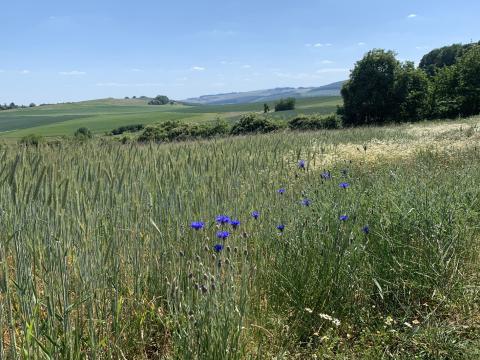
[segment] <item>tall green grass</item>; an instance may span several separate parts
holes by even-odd
[[[465,335],[460,327],[478,305],[478,237],[480,154],[477,148],[449,155],[432,151],[418,153],[406,163],[360,163],[345,161],[332,164],[326,169],[319,165],[324,153],[346,142],[361,143],[370,139],[401,137],[404,133],[383,128],[296,134],[277,134],[168,145],[125,145],[95,142],[35,148],[11,146],[0,148],[0,358],[77,359],[134,358],[223,359],[355,356],[356,352],[375,359],[388,354],[393,357],[458,358],[474,356],[480,336],[473,331]],[[216,231],[229,227],[215,224],[215,215],[226,214],[243,222],[224,243],[223,251],[215,253]],[[197,231],[190,228],[190,221],[205,221],[205,228]],[[299,158],[308,161],[305,171],[297,167]],[[321,173],[330,169],[332,179],[322,179]],[[257,221],[249,215],[254,210],[261,212]],[[305,197],[312,201],[308,208],[300,203]],[[350,188],[340,189],[339,182],[349,182]],[[282,234],[276,229],[277,224],[286,224]],[[338,219],[343,213],[350,217],[346,222]],[[275,191],[281,187],[287,190],[282,196]],[[361,229],[367,224],[370,230],[366,235]]]

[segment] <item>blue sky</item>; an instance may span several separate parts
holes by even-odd
[[[479,15],[480,1],[401,0],[323,1],[304,0],[292,1],[275,0],[152,1],[148,0],[126,1],[97,0],[67,1],[23,1],[1,0],[0,31],[3,40],[0,48],[0,102],[35,103],[72,101],[99,98],[165,94],[172,98],[181,99],[197,95],[288,86],[318,86],[346,78],[354,63],[370,48],[395,49],[400,59],[417,61],[430,49],[447,44],[480,40]]]

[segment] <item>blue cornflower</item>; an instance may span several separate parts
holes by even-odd
[[[281,232],[283,232],[285,227],[285,226],[284,224],[280,224],[275,227]]]
[[[214,248],[213,246],[215,252],[217,252],[217,253],[223,250],[224,248],[225,247],[221,244],[216,244],[215,246],[214,244]]]
[[[217,238],[225,240],[225,239],[229,237],[230,233],[227,231],[219,231],[219,233],[218,231],[216,235],[217,237]]]
[[[216,217],[216,222],[220,224],[225,224],[230,222],[230,217],[229,217],[225,215],[220,215]]]
[[[349,219],[348,215],[342,215],[338,218],[342,221],[347,221]]]
[[[230,223],[233,229],[235,229],[242,223],[237,219],[233,219],[235,220],[231,220]]]
[[[302,205],[307,207],[310,206],[311,202],[309,199],[306,198],[302,200]]]
[[[323,179],[327,180],[331,179],[331,173],[328,171],[326,171],[322,173],[321,176]]]
[[[205,225],[204,222],[199,221],[195,221],[193,222],[192,222],[190,226],[195,230],[201,230],[204,226]]]
[[[368,225],[366,225],[362,228],[362,232],[366,234],[370,234],[369,233],[370,230]]]
[[[286,189],[285,191],[285,188],[281,188],[277,190],[277,193],[281,194],[281,195],[285,193]]]
[[[260,215],[258,211],[253,211],[251,214],[251,215],[255,220],[258,219],[259,215]]]
[[[306,162],[304,161],[306,160],[299,160],[298,165],[300,169],[305,169]]]
[[[339,188],[340,187],[344,189],[348,188],[350,185],[350,184],[346,182],[343,182],[339,184]]]

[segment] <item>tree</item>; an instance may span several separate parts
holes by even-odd
[[[264,108],[264,113],[268,113],[270,110],[269,105],[266,103],[265,102],[263,106]]]
[[[29,104],[29,107],[36,107],[36,104],[32,102],[32,103]]]
[[[387,51],[380,49],[375,49],[368,52],[361,60],[357,62],[351,74],[349,79],[342,88],[341,93],[344,101],[344,105],[340,112],[343,115],[344,125],[358,125],[384,122],[391,119],[398,113],[399,107],[398,101],[395,97],[395,80],[398,73],[401,68],[399,62],[395,57],[395,53],[391,51]]]
[[[419,68],[423,69],[429,76],[434,76],[437,71],[442,68],[449,66],[455,65],[470,48],[476,45],[475,43],[471,43],[467,44],[455,44],[435,49],[424,55],[420,61]],[[480,42],[477,44],[480,45]]]
[[[424,118],[429,112],[428,103],[429,97],[429,82],[428,77],[424,71],[420,69],[416,69],[413,62],[406,62],[400,66],[395,77],[394,90],[396,101],[399,105],[398,116],[395,120],[408,121],[418,120]]]
[[[466,116],[474,115],[480,113],[480,45],[469,48],[469,49],[460,60],[458,64],[458,74],[459,86],[458,91],[461,115]]]
[[[457,65],[452,65],[450,66],[446,66],[437,70],[435,75],[432,79],[431,102],[431,111],[429,117],[450,118],[458,116],[460,112],[460,100],[458,91],[460,82],[459,70]]]
[[[168,97],[163,95],[159,95],[155,97],[155,98],[148,102],[149,105],[164,105],[169,103],[170,101]]]
[[[297,99],[289,97],[291,98],[284,99],[280,99],[275,105],[275,112],[283,111],[294,110],[295,108],[296,100]]]

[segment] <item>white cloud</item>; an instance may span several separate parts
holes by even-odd
[[[72,71],[65,71],[59,72],[60,75],[67,76],[75,76],[84,75],[87,73],[83,71],[74,70]]]
[[[333,45],[330,43],[316,43],[312,46],[316,48],[325,47],[329,47]]]
[[[364,42],[358,42],[358,44],[356,45],[360,46],[364,46],[367,44]]]
[[[417,16],[417,14],[413,13],[411,14],[410,14],[406,17],[411,19],[413,18],[416,18]]]
[[[349,71],[349,69],[343,68],[326,68],[324,69],[320,69],[316,71],[317,74],[334,73],[345,73]]]
[[[19,72],[22,74],[29,74],[30,72],[30,70],[23,70]]]
[[[96,86],[101,87],[155,87],[164,86],[164,84],[160,83],[122,83],[112,82],[109,82],[105,83],[97,83]]]
[[[204,67],[198,66],[194,66],[190,69],[193,71],[203,71],[207,69]]]
[[[143,70],[142,69],[134,68],[130,70],[133,72],[142,72]]]
[[[244,69],[249,69],[253,66],[246,64],[241,67]]]

